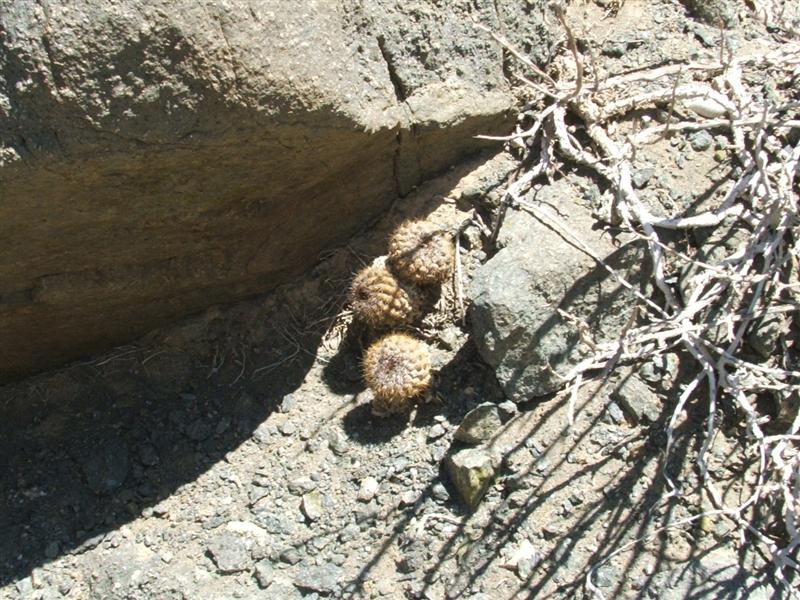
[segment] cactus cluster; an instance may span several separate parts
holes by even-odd
[[[353,280],[350,291],[350,306],[356,318],[376,331],[390,329],[412,323],[420,313],[422,291],[416,286],[429,286],[442,283],[450,275],[454,261],[454,251],[451,236],[439,227],[424,221],[407,221],[399,226],[390,237],[388,256],[382,257],[360,271]],[[363,365],[365,381],[374,394],[373,411],[380,415],[401,412],[410,406],[413,400],[427,390],[431,380],[431,364],[429,351],[425,343],[404,333],[391,333],[382,337],[368,348]]]

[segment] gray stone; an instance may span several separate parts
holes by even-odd
[[[375,497],[379,487],[378,481],[372,477],[366,477],[361,482],[357,496],[357,501],[368,503]]]
[[[695,151],[703,151],[709,149],[713,143],[713,138],[709,132],[705,130],[701,130],[691,134],[688,139],[691,146]]]
[[[274,510],[270,507],[262,507],[253,511],[257,523],[269,533],[276,535],[289,535],[293,533],[295,528],[291,521],[285,515],[279,514],[275,514]]]
[[[251,565],[251,556],[245,540],[239,536],[228,532],[215,535],[208,543],[207,549],[219,572],[224,573],[233,573],[243,571],[249,569]]]
[[[287,421],[282,424],[279,429],[283,435],[288,436],[292,435],[297,432],[296,426],[293,422]]]
[[[56,541],[52,541],[45,547],[45,556],[50,559],[57,558],[60,548],[60,544]]]
[[[382,0],[371,2],[320,2],[289,11],[277,0],[184,3],[177,10],[172,0],[5,1],[0,16],[0,109],[4,114],[0,137],[0,264],[5,266],[0,275],[0,377],[11,377],[109,347],[204,307],[253,295],[283,283],[312,264],[323,249],[336,246],[425,179],[480,149],[497,144],[476,139],[476,133],[507,131],[513,123],[514,98],[505,75],[502,49],[472,27],[473,18],[505,36],[542,63],[553,38],[542,14],[520,0],[486,0],[448,5]]]
[[[303,594],[293,585],[287,581],[275,581],[264,591],[263,595],[259,594],[257,598],[265,600],[303,600]]]
[[[789,328],[788,321],[785,316],[776,314],[766,316],[757,321],[747,336],[747,340],[752,348],[760,356],[765,359],[773,355],[776,351],[781,334],[787,332]]]
[[[505,400],[497,405],[499,412],[500,412],[501,420],[505,421],[512,418],[518,414],[519,410],[517,406],[511,400]]]
[[[279,411],[282,413],[286,413],[290,412],[298,405],[299,401],[297,394],[291,393],[293,394],[288,394],[282,399]]]
[[[286,549],[280,553],[279,557],[281,561],[291,565],[294,565],[298,563],[303,559],[299,551],[295,547],[291,547]]]
[[[446,430],[440,423],[436,423],[438,424],[433,425],[428,432],[427,437],[429,440],[433,440],[437,439],[441,437],[446,434]]]
[[[316,521],[320,519],[324,512],[323,505],[323,498],[321,492],[318,490],[313,490],[305,494],[302,499],[302,511],[309,521]]]
[[[332,452],[338,456],[343,455],[347,450],[348,444],[345,436],[337,429],[329,429],[324,432],[322,437],[326,440]]]
[[[333,564],[323,564],[325,565],[308,567],[303,569],[294,577],[294,585],[302,590],[309,590],[324,593],[331,593],[335,591],[344,574],[343,569]]]
[[[97,494],[107,494],[119,488],[126,479],[130,465],[128,445],[120,439],[113,439],[98,444],[92,451],[92,455],[82,465],[84,475],[88,486]]]
[[[474,409],[467,413],[456,431],[454,435],[455,439],[470,444],[478,444],[488,440],[498,433],[502,426],[498,406],[492,403],[484,403],[479,405]]]
[[[728,27],[733,27],[736,23],[736,11],[737,3],[733,0],[683,0],[683,2],[695,16],[710,25],[716,27],[722,24]]]
[[[618,382],[610,396],[626,413],[635,423],[655,423],[661,416],[663,405],[658,395],[645,383],[641,380],[637,374],[628,369],[623,369],[614,376]]]
[[[586,322],[598,342],[615,338],[628,321],[635,297],[573,243],[528,213],[510,212],[501,233],[502,249],[477,270],[469,292],[472,302],[470,320],[476,345],[483,359],[494,368],[499,382],[509,399],[519,402],[551,393],[561,388],[564,382],[553,372],[565,373],[585,356],[577,326],[566,320],[557,311],[561,309]],[[616,248],[607,236],[594,228],[596,222],[590,211],[576,202],[575,193],[564,179],[542,189],[533,201],[541,212],[565,224],[571,233],[601,255],[607,263],[634,284],[642,280],[642,249],[636,242]]]
[[[603,588],[608,588],[614,586],[618,574],[616,568],[610,565],[603,565],[595,571],[593,579],[596,586]]]
[[[148,444],[143,444],[139,449],[138,453],[140,462],[146,466],[153,466],[157,464],[160,460],[157,453],[155,449],[152,445]]]
[[[445,459],[445,468],[461,500],[470,508],[476,507],[492,482],[496,473],[494,462],[490,454],[481,448],[467,448],[452,453]]]
[[[652,167],[645,167],[647,168],[638,169],[634,174],[632,178],[632,182],[637,189],[641,189],[647,186],[647,185],[654,175],[656,170]]]
[[[198,418],[191,422],[186,428],[186,434],[192,441],[201,441],[206,439],[213,433],[212,423]]]
[[[432,497],[441,502],[445,502],[450,499],[450,495],[445,486],[440,482],[436,482],[433,486],[431,491]]]
[[[622,424],[625,420],[624,414],[618,404],[614,402],[610,402],[607,408],[608,414],[612,421],[618,424]]]
[[[292,479],[288,484],[288,488],[291,493],[297,495],[301,495],[311,491],[317,487],[317,483],[308,477],[306,475]]]
[[[255,577],[259,586],[263,589],[268,587],[273,582],[274,576],[274,569],[271,562],[267,559],[259,561],[255,566]]]

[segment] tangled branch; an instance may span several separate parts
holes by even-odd
[[[496,237],[505,209],[527,210],[574,240],[639,300],[639,325],[628,328],[618,340],[588,344],[589,356],[563,376],[571,424],[579,388],[598,371],[605,374],[620,361],[639,361],[682,347],[696,362],[698,372],[679,397],[667,425],[666,455],[672,450],[676,427],[688,400],[703,389],[707,392],[708,414],[697,466],[716,513],[734,520],[743,540],[748,536],[763,545],[772,559],[777,578],[789,589],[788,572],[800,570],[793,557],[800,544],[798,513],[800,506],[800,414],[797,410],[800,372],[792,369],[791,344],[785,335],[798,308],[800,249],[797,176],[800,163],[800,142],[790,145],[790,131],[800,129],[800,98],[793,80],[800,75],[800,43],[787,41],[774,51],[718,59],[645,69],[584,85],[584,60],[559,2],[549,4],[565,31],[576,79],[565,83],[555,81],[504,38],[476,23],[530,70],[532,79],[520,78],[540,99],[540,108],[531,126],[499,138],[524,148],[532,166],[507,188],[492,238]],[[727,133],[740,168],[717,208],[695,215],[654,215],[642,201],[631,183],[636,150],[681,132],[703,129]],[[524,198],[526,192],[541,176],[551,177],[562,164],[582,165],[606,182],[609,188],[596,212],[602,220],[623,228],[645,242],[653,280],[661,300],[648,298],[569,232],[569,227]],[[720,402],[735,407],[744,419],[750,444],[745,450],[757,466],[757,481],[746,501],[736,506],[727,505],[708,464],[708,450],[718,430],[716,415]],[[698,260],[672,247],[665,231],[717,227],[732,222],[750,232],[734,250],[719,260]],[[778,319],[782,326],[775,353],[762,364],[748,360],[744,351],[747,335],[766,318]],[[766,435],[765,426],[769,419],[756,408],[755,395],[764,392],[775,394],[786,407],[794,403],[795,416],[781,434]],[[779,507],[784,536],[767,535],[756,523],[750,510],[763,501]],[[624,121],[631,113],[668,107],[668,121],[633,131]],[[779,85],[770,97],[746,84],[744,74],[755,69],[768,72]],[[664,475],[673,497],[682,493],[665,469]],[[592,579],[594,568],[586,576],[587,590],[602,598]],[[674,276],[687,266],[685,277]]]

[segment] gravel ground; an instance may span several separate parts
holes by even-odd
[[[664,423],[686,374],[680,355],[619,372],[605,384],[583,388],[573,431],[567,429],[567,407],[558,395],[516,405],[504,398],[491,370],[481,361],[460,314],[454,284],[446,284],[430,313],[416,331],[431,346],[436,374],[431,393],[409,414],[383,418],[372,415],[359,364],[367,338],[346,311],[346,290],[353,273],[384,250],[388,234],[397,223],[412,215],[454,228],[469,216],[477,198],[489,206],[514,161],[504,154],[489,161],[483,156],[421,187],[346,247],[327,254],[305,278],[262,298],[206,312],[99,357],[0,389],[0,408],[7,416],[0,428],[0,598],[429,598],[493,599],[585,596],[587,573],[605,598],[778,598],[760,556],[737,544],[728,522],[706,519],[688,528],[658,529],[705,507],[694,467],[697,431],[704,416],[702,402],[688,409],[669,465],[663,465]],[[613,2],[577,3],[570,16],[586,28],[577,35],[592,42],[609,73],[715,50],[720,30],[690,18],[676,3],[626,1],[617,14]],[[716,139],[694,134],[655,147],[642,161],[638,184],[652,202],[684,203],[725,176]],[[736,426],[712,446],[713,468],[729,471],[733,482],[749,471],[737,449]],[[465,282],[486,256],[477,227],[467,229],[462,256]],[[577,172],[565,174],[578,196],[590,197],[596,185]],[[730,33],[730,43],[757,43],[762,30],[739,28]],[[664,468],[683,485],[684,495],[665,500]]]

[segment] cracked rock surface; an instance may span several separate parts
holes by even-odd
[[[209,306],[266,291],[308,268],[323,250],[342,242],[414,186],[486,144],[473,135],[510,129],[513,101],[500,50],[486,35],[476,35],[471,18],[536,42],[539,55],[550,41],[540,16],[523,0],[435,6],[427,2],[312,3],[295,6],[273,0],[109,2],[103,0],[53,1],[9,0],[0,12],[0,271],[0,380],[49,366],[130,340],[152,327]]]

